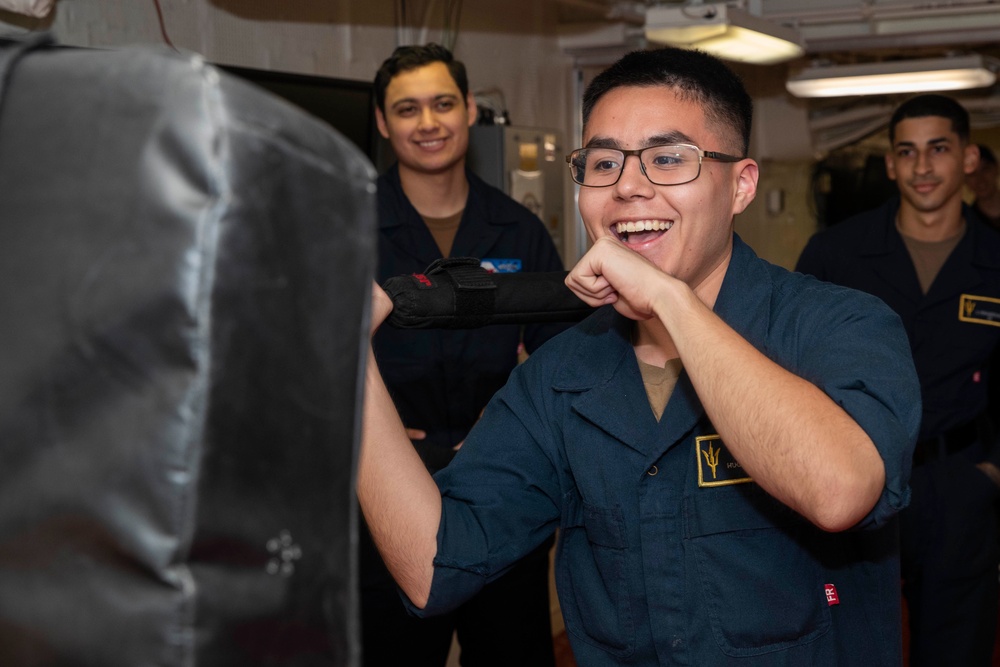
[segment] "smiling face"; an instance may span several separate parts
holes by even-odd
[[[923,213],[936,212],[949,204],[959,206],[965,176],[975,170],[978,160],[978,151],[972,146],[966,145],[954,130],[949,119],[938,116],[923,116],[904,119],[896,125],[893,147],[885,159],[889,178],[896,181],[901,195],[902,205]]]
[[[433,62],[398,74],[387,85],[385,97],[385,112],[376,108],[376,122],[381,135],[389,140],[396,155],[401,170],[432,174],[463,168],[469,137],[469,127],[475,122],[476,110],[471,94],[465,98],[443,62]]]
[[[641,171],[638,156],[626,157],[623,174],[614,186],[597,188],[581,187],[579,197],[580,212],[592,241],[604,236],[614,237],[652,262],[662,270],[696,288],[711,275],[724,274],[732,249],[733,216],[744,210],[755,197],[758,166],[749,158],[733,164],[703,159],[700,175],[693,181],[682,185],[662,186],[652,184]],[[703,150],[727,153],[739,152],[735,138],[727,142],[707,118],[703,105],[664,86],[625,86],[608,91],[594,106],[584,131],[584,147],[601,146],[627,150],[668,143],[690,143]],[[619,229],[628,229],[630,225],[651,231],[620,233]]]

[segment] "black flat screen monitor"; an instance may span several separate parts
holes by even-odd
[[[373,162],[377,162],[377,131],[374,120],[373,103],[373,86],[371,82],[289,73],[230,66],[220,66],[221,69],[261,87],[301,108],[312,115],[326,122],[358,146]]]

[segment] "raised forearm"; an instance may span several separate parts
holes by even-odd
[[[885,481],[884,465],[877,450],[863,429],[823,391],[767,358],[721,320],[686,287],[673,284],[670,303],[663,308],[663,318],[688,373],[713,425],[738,461],[764,489],[823,529],[832,531],[848,529],[864,517],[877,502]]]
[[[378,370],[373,354],[369,353],[366,375],[362,438],[358,475],[358,498],[373,537],[389,570],[401,588],[416,606],[425,607],[430,591],[436,547],[436,539],[441,511],[441,497],[437,487],[409,440]]]

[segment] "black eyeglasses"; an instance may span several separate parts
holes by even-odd
[[[711,151],[703,151],[693,145],[683,144],[653,146],[635,150],[622,150],[607,148],[580,148],[565,156],[574,182],[587,187],[608,187],[617,183],[622,174],[626,158],[631,155],[639,156],[641,170],[652,183],[658,185],[679,185],[693,181],[700,175],[701,163],[704,158],[731,163],[740,161],[744,158]]]

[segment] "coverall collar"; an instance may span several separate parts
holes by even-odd
[[[631,342],[632,322],[615,311],[612,306],[605,306],[579,326],[590,333],[569,355],[553,378],[553,390],[579,394],[571,403],[577,413],[629,447],[649,456],[651,461],[659,457],[668,446],[678,441],[704,417],[704,411],[686,373],[682,373],[660,422],[656,421],[649,404]],[[716,302],[715,313],[753,344],[766,339],[771,281],[764,264],[738,236],[734,235],[733,256]]]
[[[957,290],[965,286],[979,284],[982,280],[979,269],[1000,270],[1000,257],[992,256],[986,246],[979,242],[981,235],[993,233],[980,222],[976,213],[966,204],[962,204],[962,214],[967,222],[965,234],[946,261],[947,264],[957,264],[955,271],[942,271],[931,285],[929,292],[925,295],[921,292],[914,268],[902,237],[894,224],[899,205],[899,198],[892,198],[880,207],[882,224],[872,224],[860,244],[862,256],[878,260],[872,270],[889,285],[900,285],[899,276],[902,271],[912,274],[905,293],[911,302],[928,305],[952,298]]]
[[[469,194],[459,227],[449,256],[483,258],[495,244],[501,233],[502,227],[517,222],[514,218],[500,217],[487,207],[485,189],[490,187],[466,166],[466,175],[469,185]],[[389,184],[393,197],[393,207],[400,213],[380,217],[379,226],[383,232],[398,240],[398,246],[412,248],[415,257],[441,257],[439,252],[419,213],[415,210],[403,191],[397,164],[393,164],[383,175],[384,182]]]

